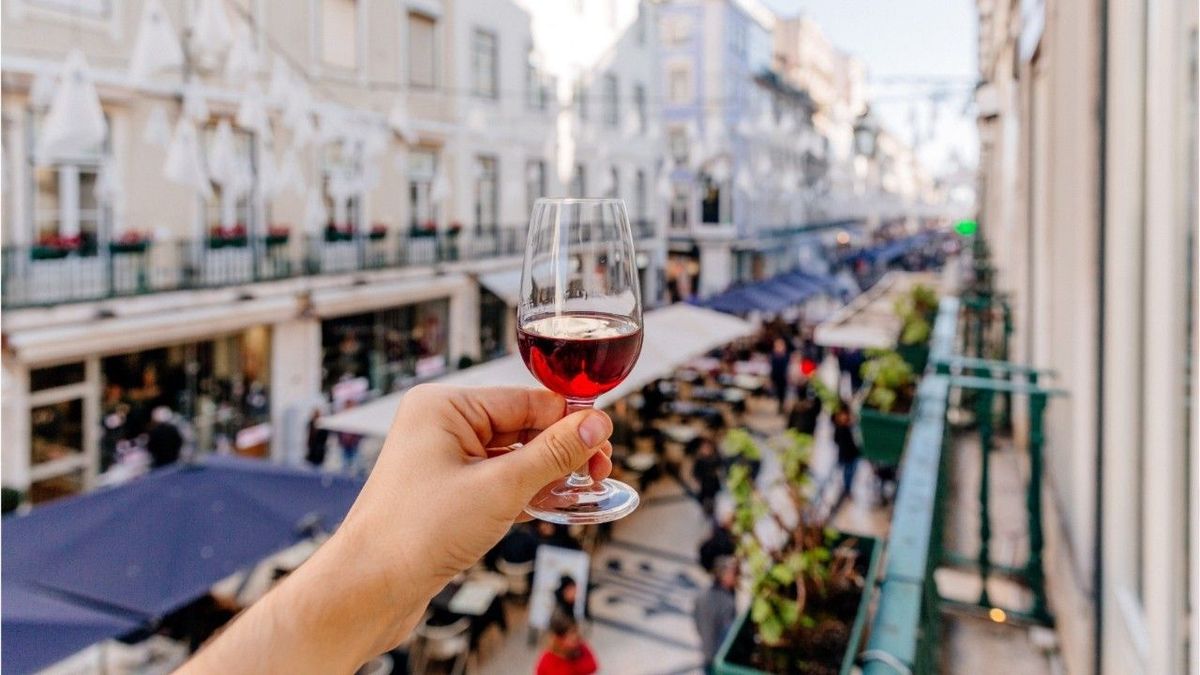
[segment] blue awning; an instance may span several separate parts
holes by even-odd
[[[16,583],[74,604],[101,609],[148,624],[206,593],[213,584],[308,536],[314,527],[330,530],[340,522],[361,489],[361,480],[306,470],[287,468],[252,459],[212,458],[200,464],[174,466],[116,487],[40,506],[27,515],[4,518],[0,571],[6,584]],[[3,666],[8,671],[9,654],[37,648],[3,635]],[[78,651],[74,642],[66,642],[44,653],[52,662]],[[20,612],[5,594],[2,610],[5,625]],[[102,638],[128,632],[118,630]]]
[[[3,618],[0,627],[3,640],[2,666],[5,673],[26,673],[38,671],[97,642],[132,632],[141,627],[141,622],[130,616],[123,616],[80,605],[41,592],[11,580],[6,575],[2,585]]]
[[[781,274],[767,280],[735,287],[706,300],[701,304],[717,311],[735,314],[743,314],[753,311],[768,313],[777,313],[798,305],[813,297],[824,294],[840,298],[842,293],[835,280],[797,271]]]

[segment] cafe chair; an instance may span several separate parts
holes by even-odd
[[[496,563],[497,570],[504,576],[508,584],[507,589],[508,595],[522,598],[528,596],[530,589],[530,577],[534,569],[534,561],[515,563],[500,558]]]
[[[453,623],[442,626],[432,626],[428,624],[428,614],[414,630],[416,641],[414,639],[412,672],[417,675],[425,673],[428,665],[433,662],[452,662],[450,675],[461,675],[465,672],[470,650],[469,632],[470,620],[464,616]]]

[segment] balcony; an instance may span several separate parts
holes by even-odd
[[[209,289],[310,276],[375,270],[429,267],[519,257],[525,248],[526,226],[484,226],[461,233],[410,231],[402,232],[312,235],[158,242],[75,250],[53,249],[41,246],[6,247],[3,251],[2,293],[0,303],[3,309],[39,307],[175,291]],[[635,241],[645,241],[655,236],[655,223],[643,220],[632,224]]]

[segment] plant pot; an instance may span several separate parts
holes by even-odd
[[[873,408],[863,407],[859,414],[859,425],[862,441],[862,456],[872,462],[887,465],[897,465],[903,452],[906,438],[911,422],[911,414],[885,413]]]
[[[368,233],[368,238],[372,241],[380,241],[386,238],[388,232],[384,231],[372,231]]]
[[[840,675],[849,675],[853,670],[861,648],[866,642],[866,631],[882,553],[882,544],[877,538],[864,536],[842,534],[836,545],[852,537],[858,540],[856,547],[860,556],[866,559],[863,589],[853,617],[844,617],[850,628],[848,639],[838,670]],[[717,675],[765,675],[768,671],[760,670],[750,665],[751,659],[756,650],[764,648],[755,643],[754,625],[746,611],[735,620],[724,640],[713,662],[713,672]]]
[[[431,238],[436,236],[437,232],[433,229],[415,228],[410,228],[410,236],[414,238]]]
[[[137,242],[111,242],[109,245],[110,252],[114,254],[144,253],[148,250],[149,241],[139,241]]]
[[[914,373],[919,375],[924,373],[928,361],[929,351],[929,347],[928,343],[919,343],[921,344],[903,345],[897,345],[896,351],[907,364],[912,368]]]
[[[51,246],[34,246],[31,250],[31,258],[34,260],[52,260],[65,258],[70,254],[70,249]]]
[[[289,240],[289,235],[267,235],[265,238],[265,242],[268,247],[282,246],[287,244]]]

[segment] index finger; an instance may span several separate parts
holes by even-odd
[[[461,388],[455,387],[450,401],[471,426],[482,443],[486,445],[498,436],[508,436],[526,430],[543,429],[552,425],[566,414],[566,400],[549,390],[520,387],[499,387]]]

